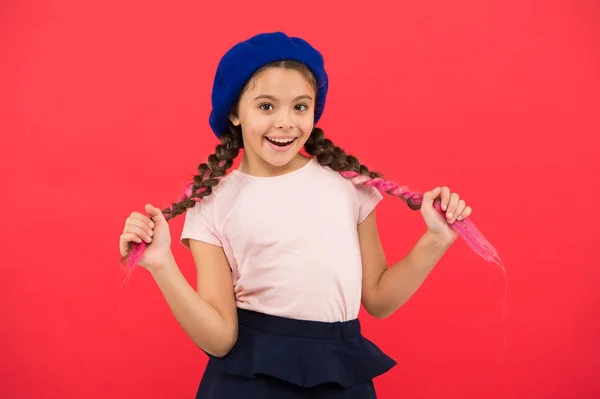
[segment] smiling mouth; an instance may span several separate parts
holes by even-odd
[[[297,138],[296,137],[288,139],[273,139],[266,137],[265,137],[267,141],[271,143],[276,146],[281,147],[285,147],[289,145],[294,142]]]

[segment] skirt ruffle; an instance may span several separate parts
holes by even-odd
[[[237,343],[225,357],[210,357],[211,364],[223,373],[251,379],[261,376],[272,377],[305,388],[314,387],[321,384],[337,384],[344,388],[367,382],[389,370],[396,365],[395,361],[384,353],[373,343],[361,335],[360,323],[358,319],[344,322],[330,323],[290,319],[258,313],[238,308],[239,331]]]

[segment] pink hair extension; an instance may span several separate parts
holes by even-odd
[[[487,261],[498,265],[506,281],[507,277],[505,268],[496,250],[469,219],[459,220],[450,225],[475,253]],[[421,206],[423,199],[423,195],[419,193],[411,191],[407,186],[401,186],[394,182],[377,177],[375,178],[352,171],[340,171],[339,173],[344,177],[350,180],[356,185],[363,185],[371,187],[376,187],[380,192],[389,194],[406,200],[413,209]],[[502,301],[501,318],[505,319],[507,312],[508,286],[505,284],[504,296]],[[436,199],[433,204],[434,208],[443,215],[445,214],[441,207],[440,200]]]
[[[148,245],[145,241],[140,242],[142,243],[130,242],[130,250],[126,257],[123,258],[121,262],[130,274],[142,258]],[[183,193],[178,197],[177,202],[181,202],[188,199],[198,202],[203,198],[195,197],[191,198],[194,181],[189,181],[184,187]],[[209,178],[212,170],[207,170],[202,179],[203,181]],[[201,187],[196,192],[197,195],[209,189],[206,187]],[[164,215],[167,222],[171,219],[171,215]],[[222,167],[227,161],[221,161],[218,166]],[[223,177],[218,177],[215,179],[220,179]]]
[[[463,238],[473,251],[487,261],[498,265],[503,268],[499,255],[495,249],[468,218],[460,221],[455,221],[451,226],[461,238]],[[397,183],[379,178],[372,178],[354,171],[341,171],[340,174],[344,177],[350,180],[356,185],[363,185],[371,187],[376,187],[380,192],[389,194],[404,199],[412,204],[420,206],[422,204],[423,196],[422,194],[410,191],[408,187],[398,185]],[[433,203],[435,209],[439,211],[442,215],[445,214],[441,207],[439,199]]]
[[[376,187],[380,192],[389,194],[403,199],[416,206],[421,206],[423,198],[422,194],[410,191],[408,187],[398,185],[397,183],[378,177],[374,178],[352,171],[340,171],[339,173],[344,177],[350,180],[356,185],[363,185],[371,187]],[[504,270],[499,255],[495,249],[468,218],[464,220],[454,222],[451,226],[464,241],[468,244],[471,249],[485,260],[498,265]],[[128,254],[122,261],[129,272],[132,272],[135,267],[141,259],[147,247],[147,243],[143,241],[140,243],[130,242],[131,249]],[[186,183],[184,191],[178,198],[178,202],[188,199],[199,202],[201,198],[190,198],[192,194],[193,181]],[[446,213],[441,208],[440,201],[436,200],[433,205],[442,214]],[[206,187],[202,187],[195,192],[199,194],[209,189]],[[212,171],[208,170],[203,177],[203,180],[207,179]],[[167,222],[172,218],[168,215],[164,215]],[[226,161],[221,161],[220,166],[224,165]]]

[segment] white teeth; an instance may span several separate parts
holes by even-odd
[[[292,142],[294,140],[292,139],[279,139],[267,138],[268,140],[279,143],[283,144]]]

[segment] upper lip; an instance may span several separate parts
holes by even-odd
[[[289,139],[293,139],[298,138],[295,136],[265,136],[266,138],[273,139],[281,139],[285,140]]]

